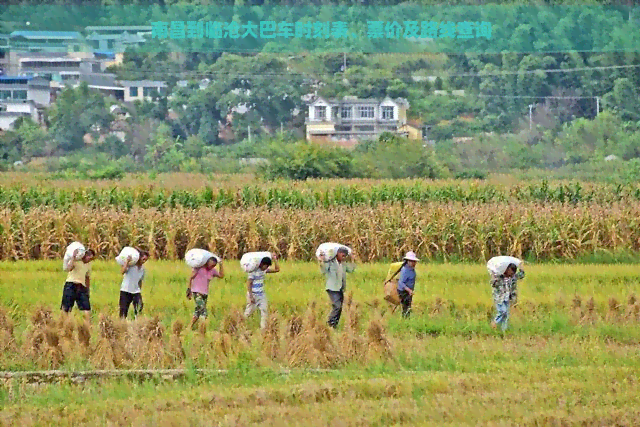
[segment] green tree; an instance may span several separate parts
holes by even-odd
[[[619,115],[623,120],[634,121],[640,120],[640,106],[638,103],[639,92],[630,79],[626,78],[620,78],[615,81],[613,90],[603,97],[603,106]]]
[[[217,106],[223,117],[234,112],[255,112],[263,126],[271,130],[278,129],[281,123],[287,123],[291,120],[294,109],[302,107],[301,96],[304,92],[303,80],[301,76],[290,72],[285,61],[280,57],[270,54],[262,54],[251,56],[231,55],[224,55],[213,65],[209,67],[208,71],[215,73],[217,77],[210,85],[210,93],[217,101]]]
[[[85,82],[77,88],[67,88],[62,91],[49,111],[50,133],[58,149],[62,151],[70,151],[84,147],[84,134],[91,133],[96,134],[109,128],[113,118],[109,111],[104,97],[98,93],[89,89]]]

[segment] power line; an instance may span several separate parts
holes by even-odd
[[[477,97],[490,98],[497,98],[520,99],[591,99],[600,98],[603,96],[528,96],[494,95],[488,95],[478,94]]]
[[[640,68],[640,64],[630,64],[628,65],[598,66],[592,67],[586,67],[546,69],[507,71],[503,71],[492,73],[450,73],[432,74],[429,76],[438,77],[482,77],[520,75],[524,75],[540,73],[563,73],[593,71],[602,71],[618,69],[629,69]],[[253,72],[249,73],[245,73],[234,71],[208,71],[204,72],[200,71],[170,72],[149,71],[127,70],[127,72],[140,73],[145,75],[162,76],[177,76],[198,78],[203,78],[221,75],[221,76],[234,75],[239,78],[262,77],[290,77],[294,76],[307,77],[312,76],[314,73],[301,73],[297,72],[281,73],[257,73]],[[411,76],[411,72],[401,72],[395,71],[394,76]]]

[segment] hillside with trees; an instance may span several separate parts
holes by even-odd
[[[618,170],[635,170],[633,164],[640,156],[640,71],[639,14],[635,3],[591,2],[592,7],[572,7],[573,2],[548,2],[537,4],[516,1],[471,8],[470,3],[452,2],[441,10],[429,2],[396,5],[388,19],[403,22],[409,12],[436,21],[492,20],[492,37],[467,40],[438,38],[435,43],[413,43],[401,38],[338,40],[291,39],[288,43],[264,40],[153,40],[142,50],[125,52],[123,64],[109,70],[123,79],[166,80],[170,91],[150,102],[127,105],[124,117],[116,116],[109,110],[116,100],[104,98],[83,86],[63,90],[47,115],[47,129],[41,129],[28,120],[22,120],[15,129],[0,136],[0,160],[6,169],[15,161],[47,156],[46,167],[52,170],[105,170],[106,174],[148,169],[221,172],[237,170],[239,158],[281,158],[266,169],[265,176],[305,177],[303,172],[285,172],[300,159],[325,163],[324,172],[313,172],[308,176],[333,176],[334,164],[348,176],[483,176],[487,173],[514,169],[601,170],[606,156],[615,156]],[[361,145],[354,153],[327,147],[309,148],[302,144],[307,101],[313,97],[405,98],[410,102],[409,118],[430,127],[428,138],[436,143],[434,148],[404,143],[389,135]],[[171,21],[174,11],[181,10],[185,19],[216,20],[209,7],[194,8],[201,3],[182,1],[112,7],[112,20],[122,24],[142,21]],[[280,21],[306,19],[302,8],[282,8],[283,4],[228,2],[238,22],[255,19]],[[361,4],[338,3],[320,18],[332,20],[363,10]],[[3,31],[11,31],[21,20],[17,7],[4,12]],[[424,157],[422,166],[399,173],[391,163]],[[52,13],[33,23],[52,29],[63,18]],[[106,25],[106,17],[96,13],[81,18],[83,25]],[[131,7],[146,11],[144,16],[131,16]],[[171,41],[181,53],[167,53]],[[120,139],[113,136],[114,127],[125,135]],[[388,3],[367,2],[371,6],[392,6]],[[308,3],[319,7],[330,3]]]

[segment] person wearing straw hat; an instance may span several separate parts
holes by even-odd
[[[411,311],[412,300],[414,292],[415,282],[416,277],[415,266],[419,260],[413,251],[408,251],[403,260],[405,262],[401,270],[397,285],[398,293],[402,307],[402,316],[405,318],[409,318]]]

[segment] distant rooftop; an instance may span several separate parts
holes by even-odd
[[[152,26],[147,26],[144,25],[140,26],[87,26],[84,30],[88,32],[99,31],[152,31]]]
[[[116,58],[115,57],[115,53],[111,51],[94,51],[94,56],[99,57],[106,57],[112,59]]]
[[[83,74],[79,77],[81,82],[86,82],[90,86],[108,88],[113,88],[115,89],[120,88],[116,81],[114,74],[100,73],[96,73],[94,74]]]
[[[83,38],[79,32],[53,31],[15,31],[10,34],[10,37],[22,37],[32,39],[52,39],[50,38],[59,39],[78,39]]]
[[[407,107],[410,105],[407,100],[403,98],[364,98],[360,98],[353,96],[345,96],[342,98],[334,98],[316,97],[311,100],[311,104],[319,100],[323,100],[327,102],[336,104],[343,103],[371,104],[378,104],[388,99],[394,102],[399,105]]]
[[[27,62],[31,61],[44,62],[49,62],[53,63],[58,62],[82,62],[82,58],[77,58],[66,56],[59,56],[55,57],[23,57],[19,59],[19,62]]]
[[[167,86],[166,82],[160,81],[143,80],[135,81],[127,81],[123,80],[118,82],[120,85],[126,87],[131,87],[150,86],[163,87],[167,87]]]
[[[29,76],[0,76],[0,82],[8,82],[12,83],[17,80],[23,80],[27,81],[33,79],[33,77]]]

